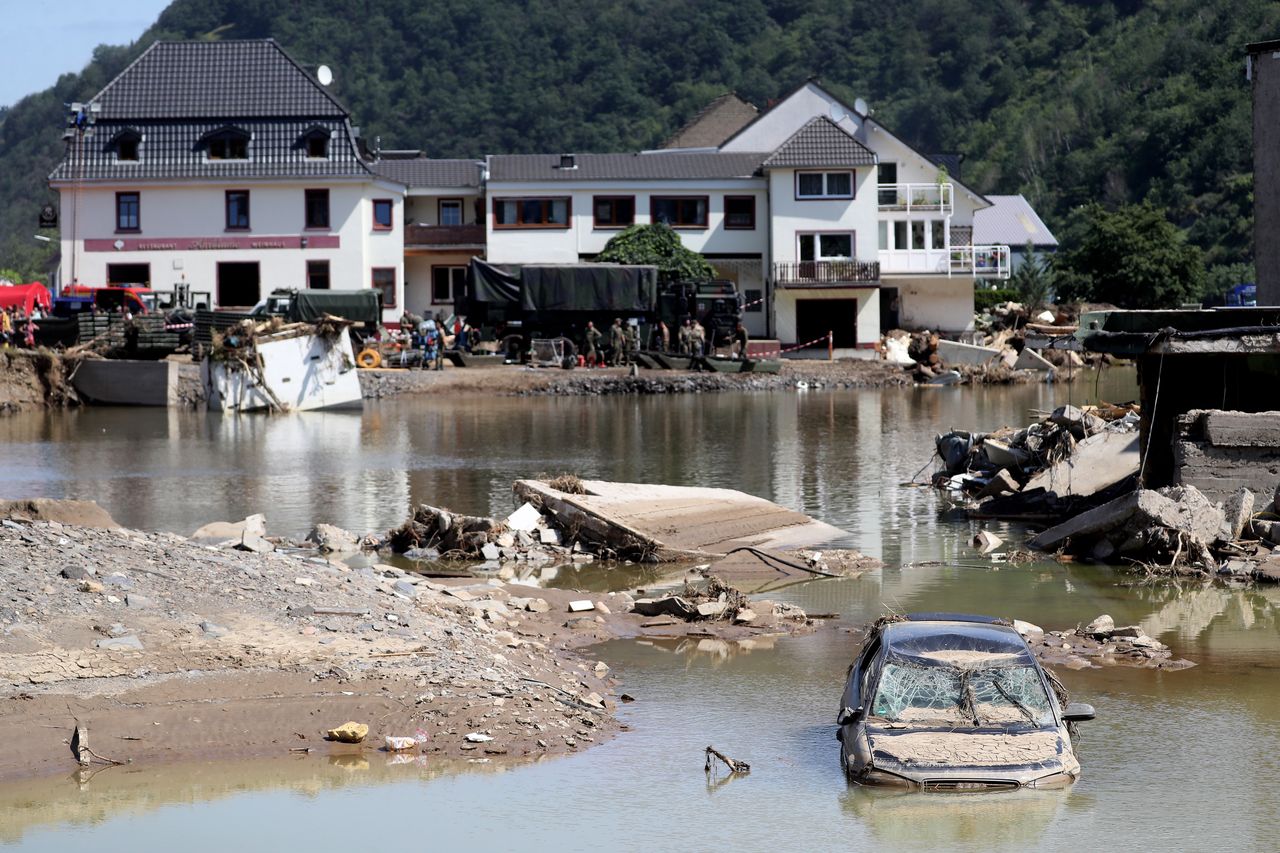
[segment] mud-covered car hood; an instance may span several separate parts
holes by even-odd
[[[868,726],[866,732],[874,767],[914,778],[939,772],[980,771],[984,774],[1002,771],[1014,771],[1013,776],[1021,777],[1028,773],[1038,775],[1060,771],[1076,765],[1069,747],[1056,729],[1017,731],[994,729],[957,730],[911,727],[895,728]]]

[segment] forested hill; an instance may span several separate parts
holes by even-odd
[[[61,155],[62,104],[89,98],[155,38],[275,38],[301,62],[334,67],[336,94],[350,107],[369,142],[380,136],[383,147],[418,147],[435,156],[476,156],[496,152],[631,150],[657,144],[712,97],[731,89],[762,107],[813,74],[846,98],[865,97],[885,124],[926,151],[965,151],[964,178],[985,192],[1025,193],[1055,228],[1064,229],[1071,209],[1092,199],[1111,205],[1150,198],[1217,264],[1251,260],[1251,109],[1243,69],[1243,44],[1280,35],[1280,5],[1264,0],[1044,0],[918,0],[912,4],[866,0],[306,0],[176,0],[134,47],[99,47],[90,66],[0,113],[0,269],[38,270],[44,247],[31,239],[39,205],[52,197],[44,179]]]

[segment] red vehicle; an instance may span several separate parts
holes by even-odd
[[[154,313],[157,309],[157,296],[152,289],[134,286],[115,286],[93,287],[82,285],[74,285],[63,289],[63,294],[69,296],[93,296],[95,308],[101,311],[108,312],[123,308],[134,314]]]
[[[51,309],[52,299],[49,291],[42,283],[34,282],[26,284],[7,286],[0,286],[0,310],[11,308],[16,308],[29,316],[37,304],[46,313]]]

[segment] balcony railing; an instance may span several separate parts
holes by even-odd
[[[850,259],[842,260],[783,262],[773,264],[773,280],[779,287],[845,286],[878,283],[880,278],[880,263]]]
[[[1007,279],[1011,275],[1009,246],[999,245],[954,245],[948,248],[925,249],[885,250],[879,252],[880,267],[884,274],[926,274],[963,275],[987,278]]]
[[[406,225],[405,234],[405,248],[432,249],[444,249],[483,248],[486,243],[486,232],[484,224],[458,225]]]
[[[914,211],[950,214],[953,210],[954,189],[952,184],[947,182],[933,183],[903,183],[878,185],[878,205],[880,210],[914,212]]]

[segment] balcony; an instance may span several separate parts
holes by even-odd
[[[878,285],[880,278],[880,263],[848,259],[773,263],[773,279],[777,287],[788,288],[811,288],[869,286]]]
[[[405,249],[419,252],[438,251],[483,251],[486,245],[486,230],[484,224],[458,225],[416,225],[410,224],[405,227]]]
[[[927,212],[949,215],[953,212],[954,187],[950,182],[933,183],[902,183],[878,185],[878,206],[881,211]]]
[[[960,275],[991,279],[1009,279],[1011,272],[1009,247],[1002,245],[954,245],[946,248],[930,249],[882,250],[879,254],[879,266],[884,274],[895,275],[908,274],[945,275],[949,276]]]

